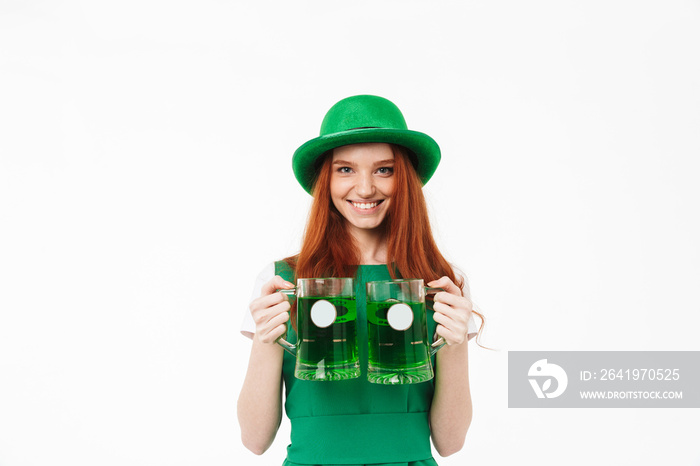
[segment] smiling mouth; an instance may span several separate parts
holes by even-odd
[[[370,202],[356,202],[348,200],[348,202],[352,204],[355,208],[362,210],[370,210],[376,207],[383,202],[383,200]]]

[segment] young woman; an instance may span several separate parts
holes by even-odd
[[[441,457],[461,450],[472,416],[468,371],[468,340],[476,334],[472,305],[464,278],[456,274],[437,248],[431,232],[422,186],[430,179],[440,161],[440,149],[433,139],[425,134],[408,130],[399,108],[382,97],[362,95],[341,100],[330,109],[323,121],[320,136],[301,146],[293,156],[293,169],[298,182],[314,197],[300,253],[270,265],[260,274],[241,331],[253,341],[248,369],[238,402],[238,415],[244,446],[261,455],[272,444],[282,418],[282,388],[286,395],[285,409],[293,427],[285,465],[312,464],[366,464],[401,463],[424,466],[437,464],[431,454],[430,438]],[[332,382],[307,381],[294,379],[294,359],[274,342],[287,331],[291,305],[279,290],[292,288],[297,277],[355,277],[356,287],[361,378]],[[448,343],[436,355],[434,380],[417,384],[399,385],[377,385],[366,381],[367,341],[364,290],[367,281],[422,277],[428,286],[444,289],[434,296],[433,310],[429,309],[429,335],[436,333]]]

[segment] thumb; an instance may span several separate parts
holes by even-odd
[[[276,292],[277,290],[286,289],[293,289],[295,285],[285,280],[280,276],[276,275],[269,281],[263,285],[261,292],[262,295],[269,295]]]
[[[431,281],[432,282],[427,283],[427,286],[441,288],[447,292],[451,294],[462,295],[461,289],[455,284],[452,281],[448,276],[444,276],[439,279]]]

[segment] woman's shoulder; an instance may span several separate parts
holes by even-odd
[[[293,267],[294,261],[294,257],[288,258],[290,257],[275,261],[274,263],[275,275],[279,275],[287,273],[294,273],[294,269]]]

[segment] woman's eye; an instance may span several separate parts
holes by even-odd
[[[343,174],[347,174],[352,173],[352,168],[347,166],[343,166],[345,167],[339,167],[337,170],[337,172]]]
[[[393,167],[382,167],[378,169],[378,173],[385,175],[393,174]]]

